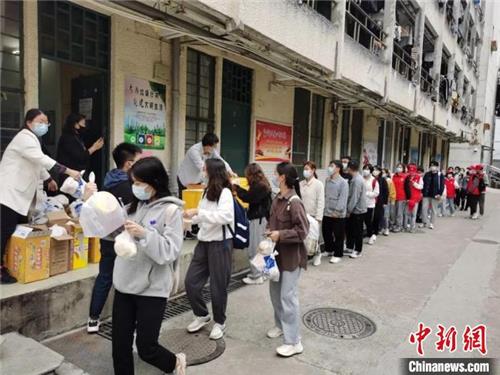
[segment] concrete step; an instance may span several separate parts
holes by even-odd
[[[2,364],[2,374],[39,375],[57,373],[56,370],[64,363],[64,357],[36,341],[30,338],[25,337],[15,332],[3,335],[4,340],[0,347],[0,361]],[[72,373],[61,373],[67,375]]]

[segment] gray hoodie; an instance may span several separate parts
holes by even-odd
[[[346,218],[346,212],[349,189],[348,182],[343,178],[339,174],[333,178],[327,178],[325,185],[325,203],[324,216],[330,217],[341,218]]]
[[[137,211],[129,215],[129,219],[143,226],[147,232],[145,238],[136,240],[137,253],[133,258],[116,257],[113,275],[113,282],[115,289],[123,293],[136,295],[169,298],[173,283],[173,263],[179,256],[183,241],[182,201],[174,197],[164,197],[150,203],[139,203]],[[166,208],[173,204],[177,206],[177,210],[170,209],[168,216]]]
[[[363,214],[367,212],[366,191],[366,186],[363,178],[358,174],[353,176],[349,185],[349,191],[347,207],[347,214]]]

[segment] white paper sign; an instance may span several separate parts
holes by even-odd
[[[79,100],[79,113],[85,116],[87,120],[92,120],[92,111],[93,99],[91,98],[84,98]]]
[[[28,237],[28,236],[33,230],[33,228],[28,227],[21,225],[17,225],[15,230],[12,236],[24,239]]]

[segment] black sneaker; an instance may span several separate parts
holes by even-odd
[[[189,240],[193,240],[197,239],[197,236],[191,232],[189,231],[187,231],[185,235],[184,239]]]
[[[2,266],[1,271],[0,284],[12,284],[17,283],[17,279],[11,275],[7,268],[3,267]]]

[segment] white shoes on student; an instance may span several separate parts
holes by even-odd
[[[385,236],[389,236],[389,229],[387,228],[383,231],[383,235]]]
[[[313,266],[320,266],[321,264],[321,254],[317,255],[316,254],[313,258]]]
[[[267,333],[267,337],[272,339],[277,338],[283,335],[283,331],[281,329],[277,327],[272,327]]]
[[[303,347],[301,343],[299,342],[298,344],[292,345],[288,345],[286,344],[281,346],[276,349],[277,354],[283,357],[290,357],[297,354],[301,354],[303,351]]]
[[[209,336],[210,339],[213,340],[217,340],[221,339],[224,335],[224,333],[226,326],[225,324],[222,325],[218,323],[215,323]]]
[[[242,279],[242,281],[247,285],[260,285],[264,283],[264,280],[262,276],[257,278],[252,278],[248,276]]]
[[[187,330],[190,333],[194,333],[198,331],[205,326],[210,323],[211,319],[210,315],[208,315],[204,317],[196,317],[193,322],[188,325]]]
[[[434,226],[431,222],[428,227],[428,228],[432,230],[433,228],[434,230]]]
[[[174,372],[175,375],[184,375],[186,374],[186,370],[187,364],[186,355],[183,353],[179,353],[175,355],[177,359],[176,366]]]
[[[368,242],[369,245],[374,245],[376,241],[377,237],[374,233],[369,239]]]
[[[342,258],[341,257],[337,257],[333,256],[331,257],[329,262],[333,264],[336,264],[341,262],[342,260]]]
[[[352,254],[349,255],[351,259],[352,258],[358,258],[362,256],[361,252],[355,251],[353,251]]]
[[[100,323],[99,319],[95,320],[89,318],[88,320],[87,327],[87,332],[90,334],[99,332],[100,324]]]

